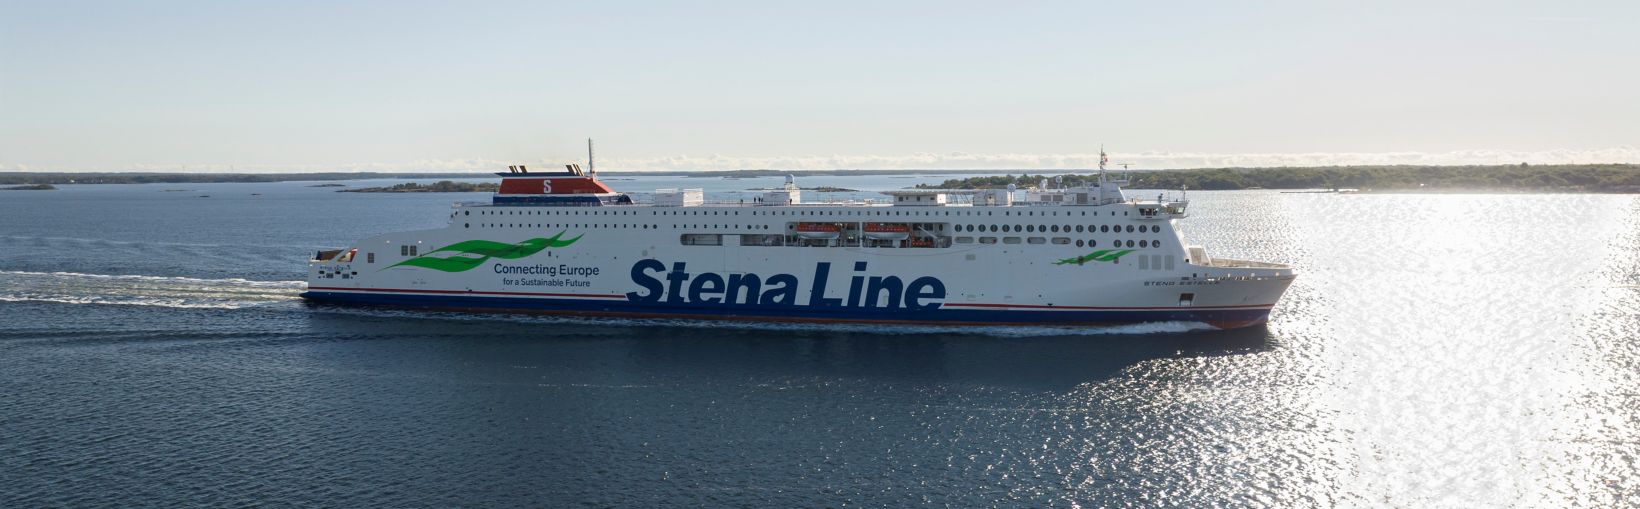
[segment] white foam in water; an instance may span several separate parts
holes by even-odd
[[[236,278],[224,279],[207,279],[171,276],[111,275],[57,272],[0,271],[0,302],[49,302],[77,304],[130,305],[187,308],[234,309],[295,300],[306,284],[301,281],[255,281]]]

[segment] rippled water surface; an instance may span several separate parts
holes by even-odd
[[[297,301],[307,255],[374,233],[440,226],[451,202],[484,195],[339,194],[303,183],[68,186],[61,191],[0,193],[0,507],[115,505],[560,506],[1209,506],[1594,507],[1635,505],[1640,478],[1640,202],[1627,195],[1345,195],[1262,192],[1194,193],[1186,235],[1222,256],[1293,263],[1302,273],[1265,328],[1208,332],[1183,323],[1104,329],[822,327],[494,316],[315,307]],[[777,179],[636,179],[610,182],[627,190],[703,185],[721,199]],[[801,183],[878,190],[942,178],[813,178]]]

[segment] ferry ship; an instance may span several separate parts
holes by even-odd
[[[1192,322],[1228,329],[1262,324],[1296,275],[1291,266],[1213,257],[1202,247],[1188,244],[1175,226],[1187,216],[1188,196],[1131,199],[1102,169],[1095,180],[1071,186],[1046,182],[1026,190],[887,190],[885,199],[809,203],[792,180],[747,202],[707,202],[701,189],[662,189],[640,202],[598,180],[589,144],[588,169],[570,163],[561,171],[542,172],[511,166],[489,203],[456,203],[444,228],[375,235],[344,249],[319,251],[309,263],[308,286],[302,297],[314,302],[495,312],[527,312],[595,316],[956,325],[1108,325],[1156,322]]]

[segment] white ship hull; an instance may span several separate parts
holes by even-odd
[[[1149,203],[1152,215],[1140,216],[1147,203],[1122,201],[1086,206],[859,206],[837,205],[728,206],[458,206],[447,228],[381,235],[360,241],[348,253],[311,261],[307,299],[326,302],[475,310],[656,317],[959,324],[1111,324],[1176,321],[1200,322],[1226,328],[1262,324],[1295,275],[1290,268],[1274,264],[1210,260],[1186,247],[1173,225],[1183,213],[1167,214],[1167,202]],[[911,224],[928,241],[870,239],[859,227],[868,221]],[[833,222],[847,229],[835,239],[807,239],[793,228],[801,222]]]

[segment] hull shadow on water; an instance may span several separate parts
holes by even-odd
[[[1112,377],[1125,369],[1148,360],[1254,354],[1274,349],[1277,341],[1264,326],[1239,329],[1128,333],[1097,329],[965,328],[932,328],[837,325],[827,326],[569,318],[378,310],[367,311],[324,305],[310,305],[309,325],[316,336],[381,342],[368,348],[391,352],[399,345],[429,344],[469,367],[530,365],[574,371],[580,379],[710,380],[859,378],[901,383],[1004,386],[1023,389],[1062,390]]]

